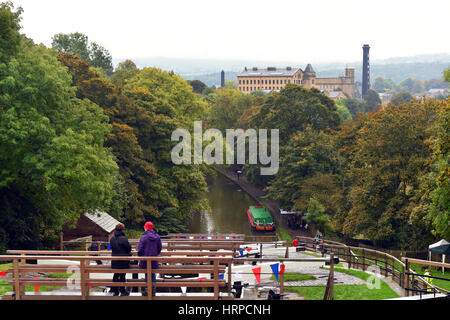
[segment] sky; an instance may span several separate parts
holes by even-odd
[[[36,42],[50,46],[52,36],[57,33],[81,32],[108,50],[115,59],[150,57],[209,59],[332,62],[354,61],[361,60],[363,43],[371,45],[371,60],[436,53],[450,53],[449,33],[450,29],[450,0],[317,0],[271,0],[169,0],[159,1],[129,0],[125,1],[113,0],[18,0],[11,2],[24,8],[21,31]]]

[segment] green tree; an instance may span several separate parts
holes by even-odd
[[[331,221],[330,217],[325,213],[325,209],[323,205],[318,202],[315,198],[310,198],[307,211],[304,217],[305,221],[310,224],[314,224],[321,233],[325,234],[331,231],[332,229],[330,221]]]
[[[100,78],[99,74],[95,72],[88,62],[70,53],[60,53],[58,58],[62,65],[68,68],[73,80],[73,84],[76,88],[76,94],[81,99],[88,99],[100,106],[109,117],[112,128],[105,145],[111,149],[119,166],[120,179],[116,186],[117,191],[114,200],[109,208],[109,212],[119,217],[132,226],[142,222],[148,217],[154,215],[157,210],[145,196],[153,180],[156,176],[156,169],[152,161],[154,154],[150,153],[145,153],[139,142],[138,132],[147,132],[153,125],[152,120],[144,110],[135,104],[133,100],[123,95],[105,79]],[[125,68],[121,65],[121,70]]]
[[[232,88],[236,90],[237,90],[238,86],[237,87],[237,82],[232,80],[226,80],[225,83],[225,87],[228,88]]]
[[[448,98],[447,102],[442,102],[436,126],[437,131],[433,157],[434,161],[434,171],[430,176],[431,179],[430,188],[432,190],[430,194],[431,200],[429,215],[432,221],[433,227],[433,233],[437,236],[449,239],[450,235],[450,167],[449,163],[450,155],[450,135],[449,131],[450,125],[450,107],[448,103],[450,101]]]
[[[14,6],[11,1],[0,3],[0,63],[6,63],[9,59],[9,58],[17,53],[19,49],[21,37],[19,32],[20,28],[21,15],[23,10],[20,6],[14,12]]]
[[[341,116],[344,122],[345,121],[351,121],[353,118],[347,107],[344,105],[337,105],[337,110]]]
[[[55,35],[52,39],[52,47],[60,51],[68,53],[69,52],[80,56],[81,59],[89,61],[93,67],[102,68],[109,77],[113,73],[112,58],[109,52],[103,47],[94,42],[89,43],[88,36],[78,32],[75,33],[66,34],[60,33]]]
[[[81,213],[96,209],[103,209],[110,203],[114,193],[113,188],[116,181],[117,166],[108,150],[102,146],[110,130],[107,117],[98,106],[86,100],[82,101],[75,97],[75,92],[71,86],[71,78],[57,60],[56,53],[42,45],[36,46],[31,41],[23,39],[17,52],[8,62],[0,65],[0,136],[0,160],[2,164],[2,170],[0,174],[0,187],[3,201],[1,219],[1,234],[6,235],[7,245],[20,245],[13,236],[21,232],[20,243],[37,248],[46,239],[55,238],[65,223],[76,220]],[[23,226],[30,220],[31,226]]]
[[[364,107],[366,112],[368,112],[376,110],[381,106],[381,101],[377,92],[371,89],[369,89],[364,97],[363,96],[364,102]]]
[[[399,83],[400,90],[405,91],[407,91],[411,93],[419,93],[423,92],[424,88],[424,87],[423,83],[419,80],[411,78],[406,78],[408,79],[405,79]]]
[[[182,165],[178,166],[173,164],[170,157],[171,149],[176,143],[171,141],[172,132],[179,128],[192,129],[194,120],[198,120],[205,116],[207,110],[207,106],[200,96],[194,93],[191,86],[182,78],[174,74],[154,68],[144,68],[124,86],[124,93],[133,100],[136,105],[141,108],[143,115],[151,122],[145,127],[140,127],[137,136],[144,154],[150,156],[157,172],[155,177],[148,186],[144,195],[146,199],[155,209],[151,216],[156,217],[162,228],[167,228],[173,230],[180,230],[178,225],[163,225],[175,219],[181,225],[192,212],[201,211],[208,207],[204,194],[206,187],[205,174],[207,170],[205,166],[199,165]]]
[[[381,245],[417,248],[430,239],[430,227],[425,219],[413,219],[415,213],[412,206],[420,189],[421,177],[429,171],[431,153],[428,143],[432,133],[429,123],[435,119],[437,104],[434,100],[413,100],[406,104],[401,104],[397,106],[390,104],[384,110],[379,110],[360,119],[359,128],[355,127],[353,138],[346,143],[348,150],[342,149],[341,153],[347,153],[348,164],[342,181],[346,190],[348,202],[339,212],[336,222],[341,224],[339,229],[343,233],[350,236],[363,235]],[[345,186],[346,181],[350,186]]]
[[[128,80],[134,77],[139,71],[139,70],[134,62],[130,60],[126,60],[124,61],[119,63],[117,67],[114,71],[110,78],[111,82],[114,86],[120,90],[121,90]]]
[[[447,83],[450,83],[450,68],[449,68],[445,70],[444,73],[444,78]]]
[[[403,92],[399,92],[393,95],[390,102],[393,104],[397,105],[403,103],[407,103],[415,98],[408,92],[404,91]]]
[[[381,93],[387,92],[389,91],[396,90],[396,86],[397,87],[395,83],[392,79],[386,79],[381,77],[377,77],[374,82],[372,86],[372,87],[376,92]]]
[[[220,88],[214,95],[214,101],[211,106],[208,121],[210,126],[222,130],[224,134],[226,129],[231,129],[237,127],[238,120],[247,109],[251,107],[252,103],[252,97],[232,88]]]
[[[287,84],[283,89],[268,96],[265,100],[258,113],[254,115],[251,121],[252,128],[266,128],[279,129],[280,133],[280,145],[286,145],[292,135],[293,135],[309,126],[318,131],[330,128],[337,128],[341,123],[341,118],[338,112],[334,101],[316,89],[309,90],[297,85],[291,84]]]
[[[201,94],[205,90],[207,86],[202,81],[198,80],[192,80],[187,82],[192,86],[194,92],[197,93]]]
[[[349,111],[353,118],[355,118],[358,114],[362,113],[362,114],[366,112],[364,103],[362,101],[355,98],[349,98],[345,99],[345,105],[346,107]]]
[[[280,155],[281,153],[280,161],[281,165],[278,173],[273,179],[267,189],[270,197],[278,201],[281,207],[285,209],[297,209],[303,212],[306,209],[305,204],[309,199],[310,196],[316,195],[318,188],[324,194],[330,191],[319,187],[332,188],[333,183],[328,182],[328,186],[318,182],[323,176],[319,178],[319,174],[326,175],[332,175],[337,173],[337,155],[332,141],[331,136],[321,131],[314,130],[311,126],[307,126],[303,131],[299,131],[291,137],[289,142],[285,145],[281,144]]]

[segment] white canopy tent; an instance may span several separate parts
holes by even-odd
[[[431,260],[431,254],[434,253],[438,254],[442,254],[442,262],[445,263],[445,258],[446,254],[450,254],[450,243],[444,239],[441,240],[433,244],[429,245],[429,260]],[[444,274],[444,267],[442,267],[442,271]]]

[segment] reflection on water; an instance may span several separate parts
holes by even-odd
[[[246,212],[250,205],[255,205],[256,203],[251,197],[231,181],[219,174],[217,176],[208,178],[208,186],[209,190],[206,195],[212,210],[194,214],[192,217],[190,225],[190,232],[195,233],[234,233],[250,235],[264,235],[260,233],[253,233],[250,229]]]

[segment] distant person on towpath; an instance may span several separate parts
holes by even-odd
[[[162,249],[162,245],[160,237],[153,229],[153,222],[146,222],[144,226],[145,233],[142,236],[138,245],[138,256],[146,257],[146,256],[150,257],[159,255]],[[147,269],[147,261],[140,261],[138,266],[142,269]],[[152,261],[152,269],[158,269],[158,261]],[[156,275],[152,273],[152,282],[156,282]],[[143,295],[147,295],[146,288],[143,288]],[[145,273],[146,282],[148,282],[147,273]]]

